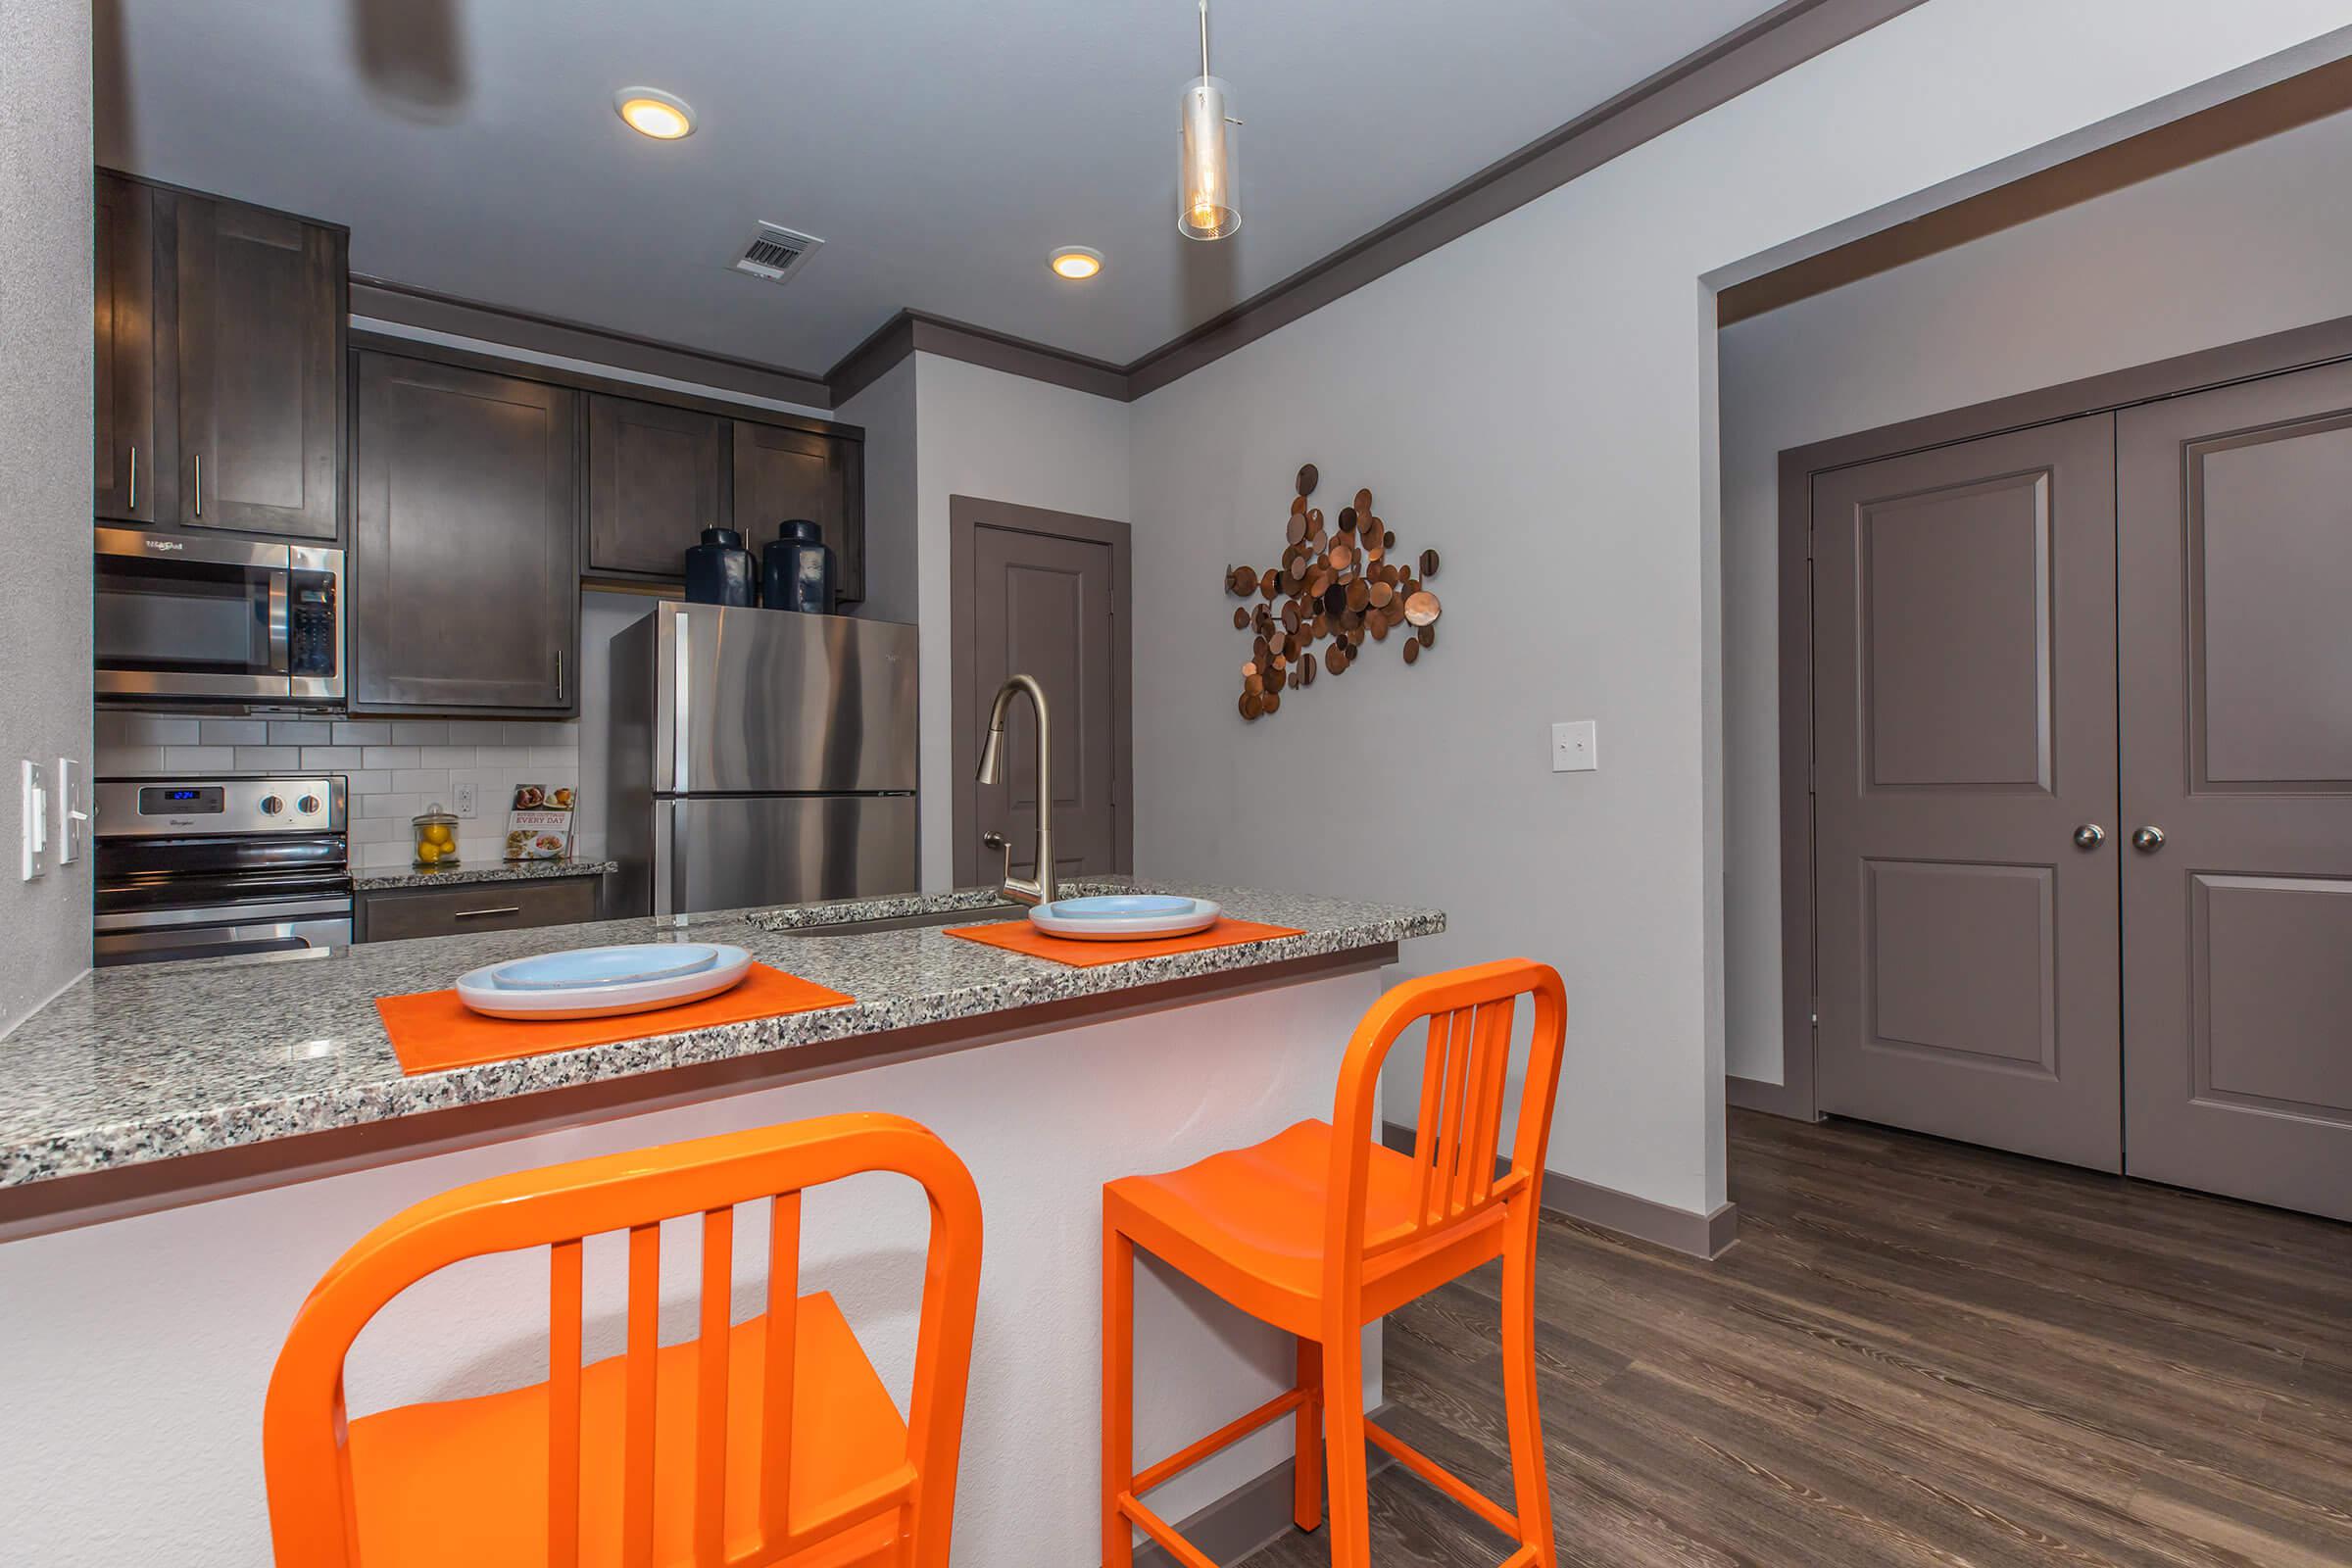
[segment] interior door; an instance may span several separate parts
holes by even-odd
[[[2111,1171],[2121,1167],[2113,418],[2100,415],[1816,475],[1812,495],[1815,659],[1818,1098],[1821,1109]]]
[[[1114,664],[1114,566],[1109,544],[983,523],[974,529],[969,625],[975,638],[968,655],[977,706],[975,729],[985,727],[990,700],[1009,674],[1034,675],[1047,693],[1052,719],[1054,857],[1058,877],[1118,871],[1116,823],[1117,670]],[[988,832],[1003,834],[1011,845],[1014,875],[1033,876],[1038,792],[1035,716],[1026,699],[1016,699],[1008,716],[999,782],[989,786],[958,778],[956,786],[974,791],[974,845]],[[1001,857],[983,850],[976,858],[980,878],[993,883],[1003,870]]]
[[[2129,1170],[2135,1175],[2352,1220],[2352,366],[2335,365],[2127,410],[2118,427],[2125,831],[2149,830],[2122,850]]]

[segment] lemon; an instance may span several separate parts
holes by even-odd
[[[417,845],[416,855],[418,863],[428,865],[435,863],[441,857],[441,846],[428,840]]]
[[[433,823],[426,826],[425,838],[434,845],[446,847],[454,841],[451,827],[444,823]]]

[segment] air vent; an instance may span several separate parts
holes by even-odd
[[[780,283],[798,271],[808,256],[824,242],[819,238],[762,220],[759,222],[755,235],[741,256],[732,266],[735,270],[766,281]]]

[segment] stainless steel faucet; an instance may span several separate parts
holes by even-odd
[[[1000,891],[1007,900],[1030,905],[1051,904],[1057,898],[1051,819],[1054,796],[1051,772],[1051,729],[1047,700],[1041,685],[1028,674],[1013,674],[996,692],[976,778],[981,785],[998,783],[1004,729],[1011,700],[1016,694],[1026,692],[1035,711],[1037,737],[1035,876],[1019,880],[1011,875],[1011,847],[1003,835],[992,831],[984,835],[984,845],[1003,852],[1004,869]]]

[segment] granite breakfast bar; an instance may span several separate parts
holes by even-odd
[[[258,1441],[262,1392],[288,1321],[318,1275],[368,1228],[417,1199],[489,1174],[848,1108],[898,1111],[935,1128],[973,1169],[988,1232],[956,1527],[959,1565],[1093,1560],[1101,1183],[1127,1171],[1168,1168],[1329,1111],[1341,1050],[1403,941],[1444,929],[1437,912],[1230,889],[1184,889],[1300,935],[1258,944],[1079,969],[955,939],[939,928],[1014,914],[980,892],[367,945],[313,959],[118,968],[84,978],[0,1045],[0,1331],[45,1356],[0,1373],[0,1516],[29,1523],[26,1561],[165,1560],[200,1566],[268,1560]],[[376,997],[438,988],[479,963],[598,942],[715,940],[858,999],[850,1005],[412,1077],[403,1075],[374,1010]],[[351,1361],[353,1410],[500,1388],[544,1375],[545,1261],[514,1255],[451,1270],[400,1298],[362,1338]],[[1151,1456],[1257,1403],[1289,1378],[1289,1343],[1148,1268],[1138,1282],[1140,1453]],[[901,1398],[909,1367],[923,1231],[920,1200],[878,1177],[810,1199],[803,1289],[831,1288]],[[1180,1517],[1280,1466],[1287,1441],[1270,1430],[1179,1480],[1161,1498]],[[590,1354],[617,1349],[619,1281],[591,1247]],[[687,1333],[697,1242],[691,1226],[665,1238],[665,1301]],[[765,1233],[747,1219],[737,1239],[738,1315],[757,1309]],[[136,1474],[149,1505],[123,1512],[99,1478]]]

